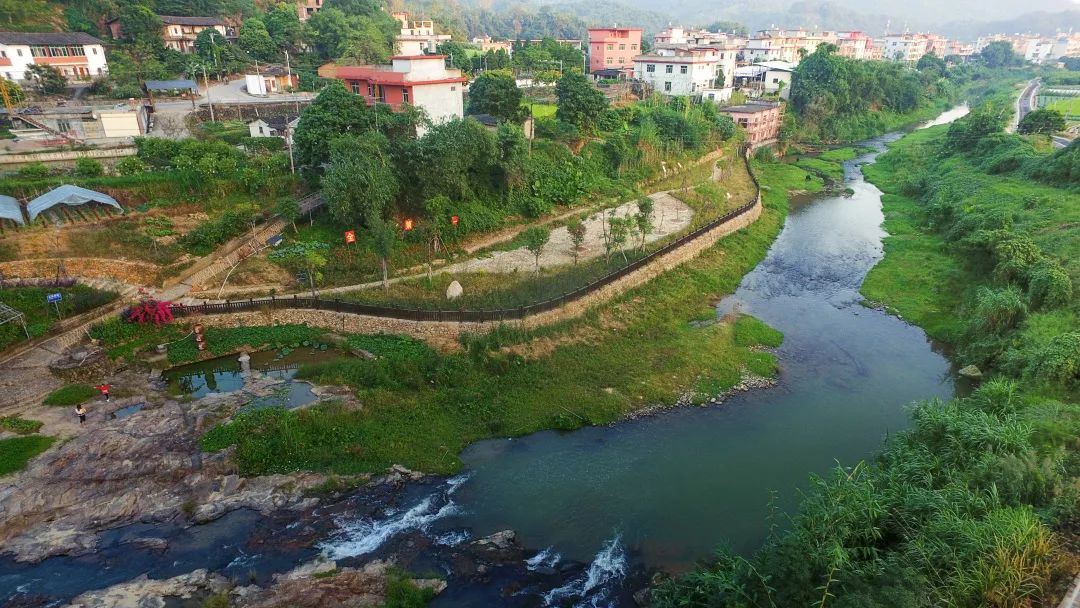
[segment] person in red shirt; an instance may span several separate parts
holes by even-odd
[[[104,384],[94,387],[100,391],[104,398],[106,402],[110,401],[110,385],[102,383]]]

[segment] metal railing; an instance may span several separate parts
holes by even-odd
[[[749,164],[748,147],[742,147],[741,154],[755,188],[755,197],[749,202],[642,257],[621,268],[561,296],[515,308],[483,309],[423,309],[380,305],[307,296],[275,297],[219,302],[196,305],[173,305],[172,312],[176,317],[262,311],[276,309],[300,309],[319,310],[413,321],[438,322],[494,322],[523,319],[541,313],[553,310],[582,298],[629,275],[661,257],[675,251],[715,229],[749,212],[757,205],[760,198],[760,185]]]

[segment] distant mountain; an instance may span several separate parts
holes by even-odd
[[[1070,10],[1053,13],[1042,11],[1027,13],[1011,19],[996,21],[973,22],[963,21],[952,22],[942,26],[941,31],[949,36],[965,39],[973,39],[979,36],[992,33],[1035,33],[1047,36],[1051,35],[1058,31],[1080,31],[1080,10]]]

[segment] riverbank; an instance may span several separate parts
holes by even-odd
[[[787,532],[775,536],[750,560],[726,552],[712,565],[666,584],[657,592],[658,606],[800,605],[858,597],[863,606],[1055,604],[1075,569],[1075,556],[1068,553],[1078,537],[1077,494],[1080,472],[1072,463],[1080,446],[1080,406],[1067,402],[1077,377],[1061,342],[1078,329],[1068,276],[1076,276],[1076,195],[1037,183],[1040,164],[1022,142],[977,129],[996,123],[977,116],[952,126],[918,131],[890,144],[891,150],[863,171],[881,189],[886,221],[885,255],[861,287],[864,296],[925,327],[929,335],[953,341],[960,366],[977,359],[982,369],[1013,377],[986,381],[970,396],[945,402],[923,401],[912,408],[913,429],[893,436],[872,461],[837,467],[831,475],[816,479]],[[1072,301],[1059,301],[1066,291]]]

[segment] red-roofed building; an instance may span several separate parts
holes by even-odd
[[[445,68],[445,55],[420,55],[415,56],[396,56],[391,59],[391,65],[344,66],[328,64],[319,69],[320,76],[335,78],[343,81],[350,91],[365,98],[369,104],[385,103],[396,109],[407,103],[423,110],[434,124],[463,116],[463,87],[467,81],[458,69]]]

